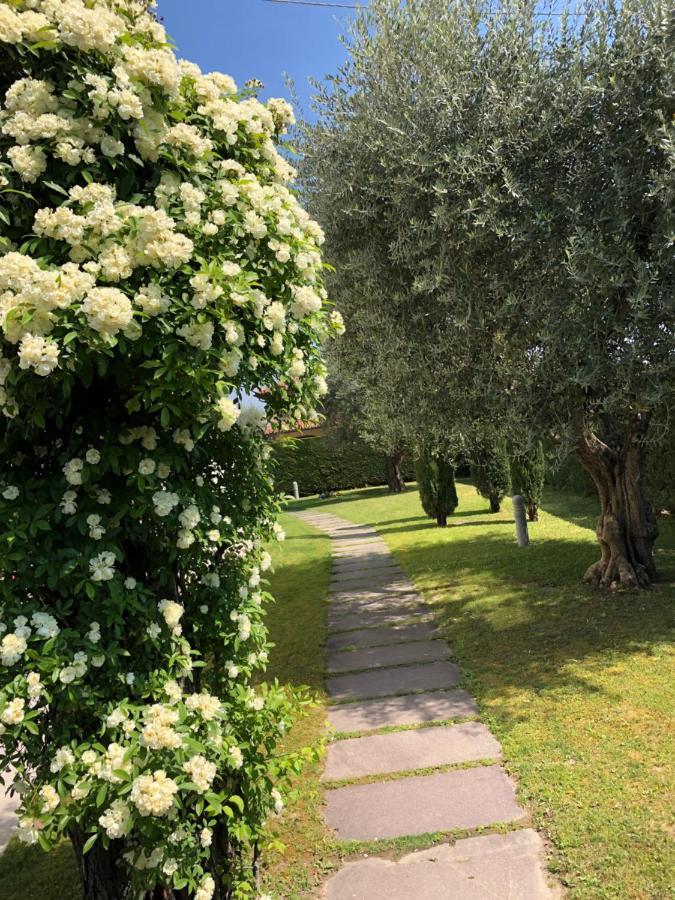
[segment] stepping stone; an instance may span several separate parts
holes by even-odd
[[[347,542],[353,542],[373,539],[382,540],[375,530],[371,529],[363,529],[344,532],[341,529],[332,535],[332,540],[339,544]]]
[[[481,722],[469,722],[456,725],[432,727],[342,740],[333,743],[328,747],[326,764],[322,779],[326,781],[358,778],[368,776],[499,758],[501,754],[500,745]]]
[[[358,579],[352,580],[350,584],[337,588],[332,588],[330,599],[340,598],[342,596],[352,596],[356,594],[362,595],[367,594],[381,594],[386,592],[397,591],[407,593],[415,590],[411,582],[407,578],[396,573],[392,573],[390,577],[379,578],[377,583],[370,584],[364,583],[365,579]]]
[[[407,855],[396,861],[374,857],[346,863],[341,870],[327,881],[321,895],[325,900],[490,900],[553,900],[555,895],[547,883],[544,874],[544,848],[540,837],[534,830],[524,829],[504,834],[493,834],[462,839],[453,845],[445,844]]]
[[[451,688],[457,685],[460,677],[458,667],[453,663],[445,661],[437,661],[423,664],[382,669],[347,675],[338,675],[328,678],[327,687],[330,698],[335,701],[362,699],[437,689]]]
[[[370,571],[376,569],[385,569],[398,568],[398,564],[390,554],[384,555],[378,554],[376,559],[369,563],[367,559],[346,557],[344,558],[332,557],[332,567],[335,573],[350,573],[356,570]]]
[[[357,612],[329,620],[329,633],[334,634],[359,629],[373,625],[381,626],[403,622],[409,623],[412,619],[413,622],[428,621],[432,620],[432,615],[428,607],[419,602],[416,606],[400,606],[392,608]]]
[[[355,609],[366,608],[375,603],[390,605],[413,600],[419,602],[420,598],[418,594],[411,589],[406,591],[397,589],[390,591],[367,591],[341,592],[330,597],[327,605],[329,614],[335,613],[344,608],[350,608]]]
[[[479,766],[471,768],[423,776],[415,776],[383,782],[342,787],[326,792],[326,821],[342,841],[365,841],[459,829],[467,829],[523,820],[526,816],[516,802],[514,784],[498,766]]]
[[[465,690],[458,689],[447,691],[437,691],[430,693],[422,693],[334,705],[328,708],[328,722],[335,731],[343,732],[370,731],[389,726],[422,724],[428,722],[477,715],[478,711],[475,701]]]
[[[447,644],[441,640],[429,640],[410,643],[402,643],[386,646],[374,647],[351,651],[337,651],[328,655],[327,664],[327,669],[329,673],[347,672],[365,669],[369,670],[388,666],[448,659],[450,654]]]
[[[339,590],[359,587],[368,588],[385,588],[391,584],[406,582],[411,590],[413,589],[410,581],[400,569],[391,568],[384,570],[360,570],[355,573],[339,574],[332,576],[330,583],[330,590]]]
[[[380,548],[378,544],[370,544],[361,548],[349,549],[333,549],[333,557],[336,559],[347,559],[353,561],[375,560],[390,559],[391,555],[388,549],[384,546]]]
[[[437,628],[433,622],[408,625],[391,625],[387,627],[377,627],[357,630],[347,633],[329,635],[326,644],[327,651],[367,647],[393,645],[403,642],[412,642],[433,637],[437,634]]]
[[[332,605],[342,602],[352,600],[358,600],[365,601],[382,599],[384,597],[416,594],[414,588],[407,582],[397,581],[390,584],[380,589],[356,588],[352,590],[346,590],[334,591],[329,597],[329,604]]]
[[[371,600],[366,602],[350,601],[345,601],[340,604],[329,605],[328,614],[328,620],[329,626],[334,623],[349,615],[356,614],[375,613],[385,611],[393,611],[416,610],[419,605],[419,597],[414,594],[391,597],[384,597],[379,600]]]
[[[332,560],[334,571],[340,571],[350,570],[367,567],[380,567],[388,565],[395,565],[390,553],[383,550],[357,556],[348,554],[342,556],[338,554],[333,554]]]
[[[358,561],[352,566],[335,566],[331,574],[331,579],[355,580],[360,578],[377,576],[382,577],[388,577],[400,573],[401,577],[405,578],[406,576],[402,569],[396,563],[383,560],[369,564]]]

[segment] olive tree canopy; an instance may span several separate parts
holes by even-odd
[[[350,61],[318,94],[318,123],[304,129],[304,181],[316,214],[327,230],[328,258],[337,268],[333,286],[347,322],[347,336],[338,352],[356,369],[384,357],[399,377],[401,415],[413,430],[432,425],[469,447],[494,429],[533,445],[544,432],[576,455],[595,481],[602,509],[598,529],[602,559],[587,571],[588,580],[604,585],[646,585],[656,576],[652,548],[658,530],[642,484],[645,451],[656,436],[649,422],[673,397],[673,127],[672,123],[673,11],[656,0],[627,0],[619,6],[603,0],[575,6],[575,14],[546,18],[534,3],[502,6],[496,12],[479,0],[453,5],[444,0],[376,0],[358,16],[349,42]]]

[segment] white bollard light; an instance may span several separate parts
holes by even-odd
[[[299,487],[297,481],[293,481],[293,495],[296,501],[300,499],[299,491]]]

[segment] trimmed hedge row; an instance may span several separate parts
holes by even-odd
[[[336,429],[320,435],[301,438],[278,438],[271,441],[272,457],[275,463],[275,484],[277,489],[291,495],[293,482],[297,480],[301,496],[386,484],[385,455],[381,452],[377,452],[361,441],[348,439]],[[403,458],[402,473],[404,480],[414,480],[412,459]]]

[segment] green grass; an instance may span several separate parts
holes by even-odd
[[[290,516],[283,516],[282,523],[287,534],[286,541],[273,549],[275,572],[272,578],[271,590],[276,600],[267,613],[270,638],[276,645],[270,656],[269,675],[290,686],[309,685],[317,699],[317,704],[306,717],[295,724],[286,743],[288,749],[318,743],[325,734],[325,682],[324,651],[326,620],[325,600],[328,592],[331,553],[329,537]],[[321,762],[307,767],[295,786],[296,796],[280,818],[275,830],[286,848],[279,854],[268,854],[263,860],[263,881],[266,888],[276,899],[291,900],[311,894],[324,877],[338,864],[337,853],[323,822],[322,790],[320,784]]]
[[[69,842],[64,841],[50,853],[46,854],[36,846],[26,846],[13,838],[0,856],[0,897],[4,900],[62,900],[76,900],[81,896],[76,861]]]
[[[604,594],[581,584],[581,575],[598,554],[594,532],[594,499],[548,494],[539,523],[530,524],[531,546],[521,550],[515,543],[509,502],[501,514],[491,515],[469,485],[459,485],[460,505],[447,529],[439,529],[422,515],[414,489],[395,497],[380,489],[350,492],[325,502],[302,501],[293,508],[319,506],[352,521],[376,526],[400,563],[430,603],[434,605],[468,687],[477,698],[482,715],[502,743],[508,769],[518,778],[520,800],[530,808],[535,825],[548,837],[552,849],[550,865],[575,900],[634,898],[660,900],[673,896],[673,820],[672,714],[675,707],[672,613],[675,590],[675,527],[664,519],[656,556],[663,580],[651,591]]]

